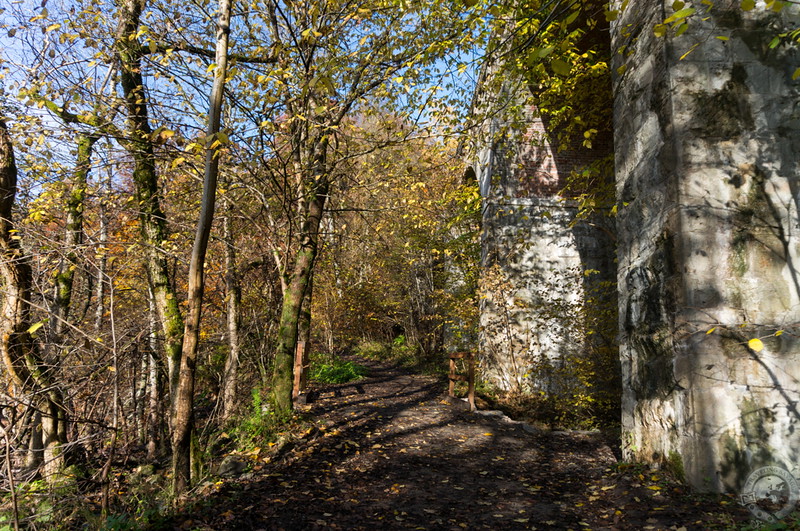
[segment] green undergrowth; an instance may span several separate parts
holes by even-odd
[[[367,368],[350,360],[344,360],[335,356],[328,356],[318,355],[312,359],[311,367],[309,373],[309,380],[319,383],[328,384],[340,384],[358,380],[364,377],[368,374]]]
[[[169,504],[166,478],[151,465],[135,467],[134,471],[113,467],[108,477],[107,502],[108,514],[103,514],[101,507],[103,495],[103,490],[92,491],[88,489],[95,484],[73,464],[62,472],[63,478],[55,482],[42,480],[24,481],[15,486],[17,505],[16,517],[20,529],[60,530],[65,529],[132,530],[156,528]],[[14,522],[15,516],[9,495],[0,497],[0,531],[12,531],[15,527]]]
[[[445,375],[448,361],[444,354],[433,359],[427,359],[420,355],[419,349],[406,340],[406,336],[400,335],[390,342],[384,342],[372,340],[365,340],[361,342],[354,348],[353,353],[358,356],[367,359],[381,361],[389,361],[424,374]]]
[[[262,446],[276,440],[278,431],[285,423],[285,419],[276,418],[273,409],[260,390],[256,388],[251,391],[251,405],[248,412],[239,418],[237,422],[233,427],[232,432],[237,443],[238,449],[249,449]]]

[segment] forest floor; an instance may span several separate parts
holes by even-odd
[[[599,433],[542,431],[500,415],[465,411],[446,400],[446,384],[434,377],[419,375],[386,363],[368,361],[369,377],[357,382],[320,388],[309,412],[314,424],[271,459],[253,460],[249,470],[239,477],[206,483],[194,497],[196,501],[166,525],[172,529],[216,530],[401,529],[687,529],[725,529],[748,526],[750,514],[731,497],[707,497],[690,494],[684,487],[659,472],[617,462],[612,443]]]

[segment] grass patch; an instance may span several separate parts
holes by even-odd
[[[448,359],[444,353],[432,359],[423,359],[417,347],[408,342],[404,336],[400,335],[390,342],[382,342],[371,340],[361,341],[353,350],[353,354],[367,359],[381,361],[389,361],[411,370],[430,375],[441,376],[447,374]]]
[[[232,432],[235,436],[238,449],[251,449],[276,441],[278,429],[285,423],[275,416],[267,398],[257,388],[251,390],[251,406],[249,412],[238,419],[237,423],[233,426]]]
[[[353,349],[354,354],[367,359],[374,360],[385,360],[390,358],[392,353],[391,345],[381,342],[370,340],[362,341]]]

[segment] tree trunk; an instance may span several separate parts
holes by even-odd
[[[25,467],[26,471],[26,475],[35,471],[43,464],[43,451],[44,445],[42,433],[42,421],[40,412],[36,411],[32,416],[29,426],[31,433],[28,443]]]
[[[64,258],[56,275],[54,284],[55,292],[54,305],[51,321],[55,344],[59,344],[64,331],[68,316],[72,299],[75,273],[79,265],[78,260],[78,250],[83,242],[84,206],[88,176],[91,168],[91,158],[94,144],[100,139],[99,135],[91,134],[81,134],[78,140],[78,146],[75,172],[68,186],[66,202],[66,223],[64,239]]]
[[[95,318],[95,330],[98,334],[102,326],[105,313],[105,297],[106,275],[108,260],[106,254],[106,246],[108,242],[109,230],[109,221],[107,201],[107,197],[102,197],[100,201],[99,224],[100,222],[99,245],[98,254],[100,254],[99,261],[97,265],[96,303]],[[105,195],[110,194],[112,179],[112,173],[111,166],[109,166],[106,178],[106,186]]]
[[[66,412],[63,402],[63,394],[57,386],[53,386],[47,393],[41,402],[43,412],[41,416],[42,422],[43,455],[44,461],[43,476],[49,480],[54,479],[64,467],[64,450],[66,442]]]
[[[165,427],[163,405],[161,398],[163,391],[163,365],[158,355],[157,320],[157,315],[153,293],[150,289],[148,296],[149,315],[148,354],[150,358],[148,381],[149,390],[148,397],[148,419],[147,423],[148,429],[147,446],[147,459],[151,462],[155,461],[166,452],[165,443]]]
[[[230,213],[234,205],[229,204],[229,211],[224,220],[224,237],[226,249],[225,258],[226,273],[225,277],[227,300],[227,318],[229,351],[225,364],[222,382],[222,389],[223,419],[228,419],[234,411],[236,403],[237,376],[239,363],[239,334],[241,291],[236,265],[236,260]]]
[[[61,392],[51,379],[51,372],[41,359],[36,342],[31,335],[30,308],[29,304],[32,275],[28,257],[23,252],[12,221],[12,213],[17,187],[17,174],[12,143],[3,118],[0,116],[0,255],[0,272],[5,282],[5,291],[2,306],[2,319],[0,323],[0,355],[12,380],[24,390],[34,394],[41,404],[42,431],[47,478],[51,477],[49,473],[60,470],[63,465],[63,445],[66,441],[66,427],[58,424],[66,421]]]
[[[45,349],[46,355],[45,359],[51,373],[57,373],[65,351],[64,336],[72,303],[75,274],[79,266],[79,250],[84,238],[84,207],[88,176],[91,168],[91,158],[94,145],[99,139],[98,134],[80,134],[77,145],[77,157],[75,171],[68,185],[67,195],[65,203],[66,217],[64,240],[64,257],[54,280],[55,296],[51,312],[49,346]],[[47,392],[47,397],[44,401],[42,420],[42,432],[44,447],[45,476],[49,477],[56,473],[63,464],[62,447],[67,441],[67,418],[63,392],[56,386]]]
[[[137,442],[145,446],[147,442],[147,424],[146,397],[148,394],[148,387],[150,380],[150,367],[154,362],[147,347],[140,347],[138,343],[134,346],[134,359],[138,359],[138,363],[134,362],[134,378],[132,378],[132,404],[134,412],[134,423],[137,435]],[[140,369],[139,374],[136,374],[136,368]]]
[[[309,198],[306,216],[302,226],[300,244],[295,260],[294,266],[288,287],[284,294],[278,334],[278,342],[273,372],[271,396],[277,419],[286,419],[291,413],[293,405],[292,398],[294,379],[293,375],[294,361],[298,336],[298,326],[303,303],[309,286],[318,247],[319,229],[328,192],[327,175],[321,175],[314,194]]]
[[[297,399],[301,394],[305,393],[307,385],[307,376],[310,353],[311,321],[311,315],[312,299],[314,279],[314,272],[312,268],[305,296],[303,302],[298,323],[298,340],[295,352],[295,385],[293,391],[293,399]]]
[[[166,220],[160,205],[159,190],[151,128],[149,122],[141,63],[142,49],[136,36],[140,26],[140,19],[146,0],[118,0],[119,22],[116,38],[116,52],[119,63],[120,81],[128,114],[127,125],[129,136],[124,143],[134,162],[133,178],[136,190],[135,195],[139,210],[139,220],[145,255],[145,265],[156,303],[156,309],[162,326],[170,384],[170,396],[173,406],[177,393],[177,387],[183,337],[183,322],[175,291],[170,281],[167,259],[162,250],[167,239]]]
[[[217,183],[221,150],[224,144],[220,136],[221,114],[227,70],[227,61],[231,0],[220,0],[216,40],[216,63],[215,76],[209,103],[209,120],[207,133],[204,181],[201,208],[190,264],[188,287],[188,313],[185,328],[173,422],[173,488],[176,495],[183,493],[191,483],[191,457],[193,422],[193,405],[194,383],[204,289],[204,266],[209,237],[214,215]]]

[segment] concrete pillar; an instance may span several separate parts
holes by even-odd
[[[787,5],[780,14],[766,10],[761,0],[751,12],[743,12],[736,1],[716,0],[710,12],[697,1],[698,12],[682,36],[655,37],[653,27],[674,13],[672,0],[639,0],[629,3],[611,27],[615,77],[614,126],[618,211],[618,272],[623,383],[623,451],[625,458],[669,466],[700,490],[739,491],[751,470],[765,464],[778,464],[800,477],[800,265],[800,171],[800,82],[790,78],[800,65],[796,46],[768,47],[773,36],[797,25],[799,7]],[[750,338],[762,338],[764,348],[758,352],[747,345]]]
[[[596,313],[598,297],[606,297],[615,277],[614,244],[607,225],[614,220],[605,216],[595,216],[588,220],[576,220],[579,210],[577,201],[560,195],[571,173],[582,169],[611,153],[611,141],[598,142],[594,149],[585,149],[578,140],[566,150],[556,149],[554,134],[537,114],[528,86],[521,84],[514,90],[508,90],[518,107],[526,110],[517,116],[499,113],[484,124],[483,145],[476,155],[474,169],[483,199],[482,234],[482,268],[480,326],[480,359],[483,378],[502,390],[517,392],[545,391],[554,395],[569,394],[567,386],[576,386],[575,360],[586,353],[590,313]],[[616,374],[615,368],[604,367],[604,376]],[[595,386],[608,387],[606,382],[592,381]]]

